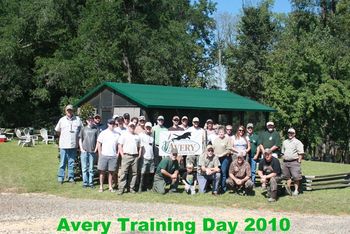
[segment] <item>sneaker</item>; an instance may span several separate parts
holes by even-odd
[[[86,185],[82,185],[82,188],[86,189],[87,188],[90,186]]]
[[[291,196],[292,196],[292,192],[290,187],[289,186],[285,186],[286,193]]]
[[[211,193],[213,194],[211,195],[218,196],[218,192],[216,191],[215,191]]]
[[[299,194],[298,190],[295,190],[292,194],[292,196],[298,196]]]
[[[131,188],[130,193],[135,194],[136,192],[136,191],[132,189]]]
[[[170,193],[176,193],[177,191],[177,189],[173,188],[174,189],[170,189],[169,192]]]
[[[269,197],[268,202],[276,202],[276,199],[272,198],[270,198]]]
[[[121,190],[119,190],[115,193],[118,195],[122,195],[123,193],[123,191]]]
[[[70,178],[68,182],[71,183],[75,184],[76,183],[74,179],[71,178],[71,180]]]
[[[112,188],[113,189],[109,189],[109,190],[111,193],[115,193],[116,191],[116,190]]]

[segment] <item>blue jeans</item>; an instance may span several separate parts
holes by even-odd
[[[227,191],[226,180],[228,178],[228,174],[229,168],[231,161],[232,161],[230,156],[224,156],[219,158],[221,165],[221,188],[223,193]]]
[[[251,174],[251,179],[254,184],[255,184],[256,176],[256,171],[257,161],[252,158],[254,157],[250,157]]]
[[[83,185],[86,186],[93,186],[94,168],[94,162],[96,155],[95,153],[91,152],[82,152],[80,157],[81,159],[82,175],[83,181]]]
[[[208,181],[212,183],[212,192],[216,192],[218,191],[218,187],[220,179],[220,174],[219,172],[211,175],[203,175],[199,173],[197,174],[197,178],[199,186],[199,192],[201,193],[205,193],[206,191],[206,186]]]
[[[68,164],[68,180],[74,180],[74,164],[76,157],[77,153],[77,149],[75,148],[71,149],[60,149],[60,163],[58,171],[58,181],[60,182],[64,181],[65,175],[65,169]]]

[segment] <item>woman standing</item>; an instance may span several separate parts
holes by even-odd
[[[240,152],[242,152],[245,159],[246,161],[246,156],[250,150],[251,149],[249,139],[248,140],[245,134],[245,130],[244,126],[240,125],[237,130],[235,135],[232,136],[232,143],[233,147],[234,157]]]

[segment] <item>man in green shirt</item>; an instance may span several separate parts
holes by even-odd
[[[174,148],[170,157],[164,157],[161,161],[158,166],[154,177],[153,190],[153,191],[158,193],[165,194],[165,186],[169,184],[170,184],[170,192],[176,192],[177,190],[178,183],[179,167],[177,159],[178,152],[176,148]]]
[[[259,153],[258,151],[259,141],[259,137],[254,131],[254,127],[253,123],[248,123],[246,129],[247,127],[247,136],[249,140],[251,148],[250,152],[249,153],[249,161],[251,168],[251,179],[254,184],[255,184],[256,172],[256,166],[258,162],[259,158],[258,160]]]
[[[164,131],[168,131],[168,130],[164,125],[164,117],[160,115],[157,119],[157,125],[152,128],[152,130],[154,138],[154,161],[156,166],[159,164],[162,158],[159,154],[160,135],[160,132]]]
[[[279,150],[281,146],[281,141],[280,137],[278,133],[275,129],[275,127],[274,123],[270,121],[266,123],[267,130],[259,134],[259,148],[260,152],[264,152],[266,148],[269,148],[272,152],[272,156],[276,158],[278,157]]]

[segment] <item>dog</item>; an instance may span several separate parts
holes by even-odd
[[[190,139],[191,135],[191,132],[185,132],[184,134],[180,135],[173,134],[176,136],[176,137],[172,139],[172,141],[177,140],[186,139]]]

